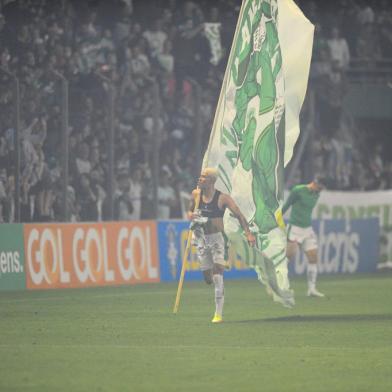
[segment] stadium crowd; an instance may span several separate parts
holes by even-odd
[[[156,145],[159,152],[158,219],[181,217],[180,194],[193,188],[200,169],[200,157],[207,143],[241,1],[235,0],[160,1],[156,0],[1,0],[0,5],[0,222],[12,222],[14,218],[15,167],[14,150],[14,101],[12,71],[21,81],[21,218],[22,222],[59,220],[62,200],[66,196],[70,221],[92,221],[108,219],[106,189],[108,178],[107,131],[109,118],[108,91],[111,83],[115,88],[115,218],[122,220],[155,218],[152,214],[152,167]],[[342,0],[323,2],[297,0],[305,14],[316,26],[315,40],[308,95],[304,109],[303,126],[313,128],[308,150],[316,172],[323,171],[334,180],[334,189],[368,190],[392,188],[392,162],[388,158],[385,145],[369,138],[369,134],[347,114],[342,105],[348,86],[352,58],[364,58],[372,67],[374,57],[387,59],[392,45],[392,11],[388,1],[366,1]],[[63,75],[69,82],[69,185],[67,195],[61,193],[61,159],[63,146],[61,142],[61,81],[57,74]],[[298,175],[301,180],[306,171],[302,164]]]

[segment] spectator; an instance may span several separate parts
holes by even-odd
[[[0,174],[0,223],[5,223],[3,222],[7,221],[4,216],[4,212],[5,206],[7,199],[7,183],[8,179],[7,178],[7,174],[5,169],[1,169]]]
[[[387,58],[391,56],[392,50],[392,11],[388,0],[380,0],[380,9],[376,20],[379,33],[381,54],[383,58]]]
[[[392,161],[390,161],[386,166],[383,175],[383,189],[392,189]]]
[[[157,53],[156,57],[157,63],[164,76],[168,78],[172,77],[173,72],[174,68],[174,58],[172,54],[172,42],[168,39],[166,39],[163,44],[162,52],[158,53]]]
[[[332,63],[332,67],[330,73],[325,75],[320,82],[318,94],[318,100],[320,112],[320,120],[323,125],[326,132],[333,133],[340,127],[340,124],[343,102],[348,86],[346,77],[336,60]]]
[[[136,166],[131,173],[130,184],[129,197],[133,207],[133,211],[129,219],[137,221],[141,219],[142,203],[143,188],[142,177],[142,167]]]
[[[159,17],[158,19],[153,20],[151,28],[145,31],[142,35],[147,41],[151,57],[155,59],[161,54],[163,53],[164,48],[164,44],[167,39],[167,34],[163,31],[162,26],[162,21]]]
[[[381,57],[381,51],[380,42],[378,36],[375,31],[375,26],[372,24],[365,24],[361,29],[358,36],[356,48],[356,53],[358,58],[366,61],[368,65],[374,66],[375,61],[379,60]]]
[[[143,50],[142,45],[138,44],[133,47],[133,55],[130,61],[131,69],[133,73],[136,77],[140,77],[141,81],[140,83],[142,83],[144,79],[148,78],[151,66],[147,56]]]
[[[335,61],[339,68],[346,70],[350,62],[350,53],[349,48],[347,42],[345,38],[340,36],[340,31],[338,27],[333,27],[331,33],[331,38],[326,41],[329,47],[332,61]]]
[[[89,147],[87,143],[81,143],[83,144],[79,145],[78,151],[78,155],[75,160],[76,170],[77,175],[89,174],[91,170],[91,164],[89,159],[90,151]]]
[[[127,173],[123,173],[118,176],[118,185],[117,190],[115,195],[114,206],[114,218],[118,220],[122,220],[123,221],[132,219],[132,215],[134,208],[130,196],[130,182],[129,177]]]
[[[51,174],[47,164],[45,158],[41,145],[37,145],[36,148],[38,159],[36,170],[37,179],[33,186],[30,189],[30,195],[34,197],[34,201],[33,220],[40,222],[48,222],[52,220],[52,209],[54,201],[54,195]]]
[[[368,0],[359,0],[359,8],[357,12],[357,19],[359,26],[363,26],[367,24],[373,24],[375,21],[375,14],[373,9],[370,5]]]
[[[91,182],[89,177],[84,173],[79,176],[78,191],[76,197],[77,202],[80,207],[79,215],[81,220],[87,222],[92,222],[98,220],[98,208],[97,203],[98,199],[98,195],[96,194],[91,186]]]
[[[183,11],[178,21],[178,29],[173,44],[173,53],[176,60],[175,63],[176,81],[177,95],[180,98],[184,92],[184,81],[190,78],[194,78],[199,73],[201,69],[199,66],[200,61],[205,60],[205,51],[202,55],[201,40],[207,45],[208,56],[207,54],[207,63],[209,59],[209,49],[204,37],[200,36],[204,28],[202,13],[197,5],[191,1],[186,1],[183,6]]]
[[[159,181],[158,192],[158,214],[157,219],[167,219],[171,218],[171,208],[175,206],[176,202],[175,191],[170,182],[170,178],[171,174],[168,169],[165,168],[161,170]]]

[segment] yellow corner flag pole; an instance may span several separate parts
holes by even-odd
[[[186,247],[183,255],[182,262],[181,272],[179,281],[177,291],[175,302],[173,310],[173,312],[175,315],[178,311],[182,289],[185,274],[186,266],[186,262],[191,244],[192,231],[193,230],[189,229],[188,234]],[[196,197],[194,211],[198,209],[200,201],[200,189]]]

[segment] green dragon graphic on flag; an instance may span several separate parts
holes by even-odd
[[[291,88],[292,74],[284,72],[294,58],[292,54],[285,56],[281,46],[282,36],[285,48],[289,48],[287,28],[282,34],[279,24],[285,21],[298,21],[298,9],[291,0],[244,0],[242,6],[217,108],[209,144],[203,162],[203,167],[217,167],[219,171],[219,178],[216,185],[217,189],[230,194],[238,205],[250,224],[257,237],[257,249],[249,249],[237,220],[226,211],[224,219],[225,231],[236,251],[247,263],[257,271],[259,278],[266,286],[269,293],[285,306],[292,306],[294,302],[293,293],[290,289],[287,275],[286,236],[281,210],[284,188],[284,165],[289,161],[299,131],[298,118],[305,92],[310,60],[311,46],[305,49],[305,64],[298,77],[305,79],[300,91]],[[286,90],[289,80],[289,96]],[[306,31],[313,34],[313,28]],[[291,145],[285,145],[288,139]],[[299,11],[301,18],[305,19]]]

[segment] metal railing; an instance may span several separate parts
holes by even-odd
[[[378,84],[381,83],[383,84],[392,82],[392,58],[383,59],[367,58],[355,58],[351,59],[349,68],[345,71],[348,78],[351,83],[374,83]]]

